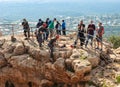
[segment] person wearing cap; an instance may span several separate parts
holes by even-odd
[[[55,44],[58,39],[59,39],[59,35],[57,35],[57,36],[50,40],[48,44],[48,46],[50,49],[50,54],[51,62],[54,62],[54,54],[53,56],[54,48]]]
[[[30,30],[28,22],[26,19],[23,19],[22,25],[24,30],[24,36],[26,37],[25,40],[27,40],[30,36]]]

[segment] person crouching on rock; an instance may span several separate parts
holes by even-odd
[[[59,38],[59,35],[57,35],[57,36],[49,41],[48,46],[50,49],[50,56],[51,60],[50,58],[51,62],[54,62],[54,57],[53,53],[54,51],[54,47],[56,42]]]
[[[28,22],[26,19],[23,19],[22,25],[24,30],[24,36],[26,37],[25,40],[29,39],[30,37],[30,30]]]
[[[37,36],[37,40],[39,44],[40,49],[42,46],[42,44],[44,41],[43,35],[44,31],[45,30],[43,25],[38,29]]]

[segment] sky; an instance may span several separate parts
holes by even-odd
[[[42,2],[40,3],[45,2],[120,2],[120,0],[0,0],[0,2]]]

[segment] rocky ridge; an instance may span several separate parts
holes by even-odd
[[[106,49],[101,53],[98,51],[94,52],[94,50],[88,49],[83,49],[79,48],[79,46],[76,48],[71,48],[70,46],[73,41],[70,36],[65,37],[61,36],[59,40],[59,45],[66,44],[66,47],[62,48],[58,47],[56,47],[54,54],[55,60],[54,64],[50,62],[50,55],[49,50],[46,45],[46,42],[45,44],[43,48],[44,49],[39,49],[38,44],[34,41],[34,37],[27,41],[24,41],[21,37],[17,36],[17,41],[13,43],[14,42],[11,42],[9,38],[1,38],[0,43],[0,87],[5,87],[6,84],[7,85],[13,84],[16,87],[102,87],[103,83],[108,83],[112,85],[111,87],[117,87],[118,85],[119,84],[115,84],[115,76],[112,77],[112,75],[119,75],[120,52],[120,48],[116,49],[117,50]],[[105,79],[109,77],[111,80]],[[10,86],[6,86],[7,87],[9,87]]]

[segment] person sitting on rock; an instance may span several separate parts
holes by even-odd
[[[24,36],[26,37],[25,40],[27,40],[30,36],[30,28],[27,20],[25,19],[24,18],[22,24],[24,31]]]
[[[50,49],[50,54],[51,62],[54,62],[54,57],[53,53],[54,51],[54,47],[56,42],[59,38],[59,35],[57,35],[57,36],[49,41],[48,46]]]

